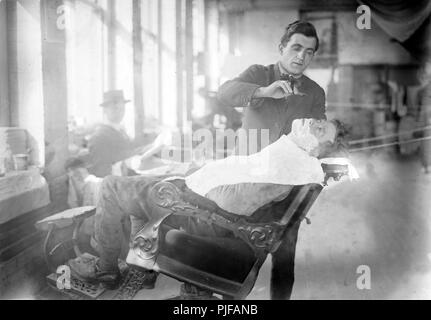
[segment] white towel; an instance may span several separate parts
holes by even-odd
[[[324,179],[324,174],[320,162],[317,158],[313,157],[290,140],[289,136],[284,135],[276,141],[263,149],[259,152],[248,156],[232,156],[206,164],[206,165],[186,178],[186,185],[192,190],[200,195],[204,196],[211,190],[222,185],[231,185],[241,183],[268,183],[290,185],[300,185],[312,183],[322,183]]]

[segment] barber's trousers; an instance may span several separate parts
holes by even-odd
[[[272,254],[272,264],[271,277],[270,294],[271,300],[281,300],[290,299],[293,287],[294,281],[295,254],[297,239],[300,223],[298,220],[292,227],[288,229],[277,251]]]
[[[139,231],[149,218],[147,214],[149,211],[145,200],[149,196],[149,192],[152,186],[165,177],[158,177],[138,176],[126,177],[109,176],[103,179],[100,191],[97,207],[95,229],[95,236],[98,243],[100,258],[99,267],[103,270],[113,270],[117,268],[118,258],[120,255],[124,239],[123,226],[129,217],[132,221],[132,227],[131,234],[133,235]],[[271,291],[271,299],[289,299],[291,294],[294,280],[294,267],[295,251],[299,226],[300,222],[297,222],[285,235],[283,241],[278,249],[272,256]],[[218,230],[210,229],[205,225],[197,225],[198,233],[202,235],[220,235]],[[181,226],[181,221],[171,220],[170,224],[177,226]]]

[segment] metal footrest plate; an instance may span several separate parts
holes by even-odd
[[[92,284],[81,280],[71,276],[71,289],[57,289],[57,280],[58,274],[52,273],[47,276],[48,283],[58,291],[68,295],[72,294],[72,298],[76,294],[92,299],[96,299],[102,294],[107,290],[103,285],[99,284]]]
[[[149,287],[146,283],[145,278],[145,274],[146,273],[134,268],[130,268],[127,273],[120,286],[116,294],[113,299],[116,300],[130,300],[142,289],[150,289],[154,288],[154,285]]]

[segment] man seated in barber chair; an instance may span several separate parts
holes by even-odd
[[[234,156],[208,163],[183,179],[188,189],[215,202],[218,207],[239,215],[250,215],[260,206],[283,194],[290,185],[303,185],[313,183],[322,183],[325,178],[321,163],[316,157],[323,157],[338,147],[339,137],[343,134],[342,125],[337,121],[306,119],[298,119],[293,122],[291,134],[283,136],[259,152],[248,156]],[[178,177],[120,177],[108,176],[103,180],[96,215],[96,239],[98,243],[100,257],[96,260],[88,260],[77,258],[69,261],[72,274],[87,281],[104,283],[108,287],[115,288],[119,282],[118,259],[121,251],[122,235],[122,220],[130,216],[140,221],[130,233],[134,236],[151,218],[148,198],[151,188],[160,181],[178,179]],[[188,221],[177,217],[168,217],[166,224],[172,227],[185,229],[206,236],[225,236],[224,230],[208,228],[205,224],[195,223],[191,229]],[[156,272],[149,270],[145,272],[144,287],[150,288],[154,286],[157,276]],[[290,282],[290,287],[293,283],[293,268]],[[286,298],[290,297],[290,289]]]

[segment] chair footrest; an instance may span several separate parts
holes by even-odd
[[[213,292],[205,289],[200,288],[194,285],[187,283],[185,283],[181,285],[179,300],[219,300],[218,298],[213,295]]]
[[[59,289],[57,286],[57,280],[58,276],[56,273],[52,273],[47,276],[48,283],[56,290],[67,295],[72,296],[72,298],[77,298],[73,296],[75,295],[82,296],[86,298],[96,299],[106,291],[106,288],[99,284],[92,284],[76,278],[71,276],[70,286],[72,287],[69,289]]]
[[[130,268],[127,274],[123,280],[116,294],[112,300],[129,300],[133,299],[136,294],[142,289],[154,289],[154,283],[150,284],[146,281],[145,272],[134,268]]]
[[[67,227],[71,225],[76,221],[85,219],[95,214],[96,210],[95,206],[87,206],[85,207],[79,207],[66,210],[50,216],[40,221],[36,222],[35,226],[38,230],[47,231],[49,230],[49,226],[53,224],[58,228],[63,228]]]

